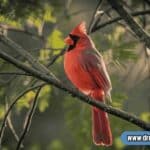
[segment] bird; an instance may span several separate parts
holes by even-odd
[[[107,98],[111,100],[111,93],[112,87],[110,78],[104,61],[103,57],[100,53],[96,48],[94,43],[91,38],[87,33],[86,25],[85,21],[83,21],[77,25],[64,40],[64,41],[68,46],[65,52],[64,57],[64,69],[66,74],[68,78],[77,89],[84,94],[97,101],[99,101],[105,103]],[[102,146],[111,146],[112,144],[112,135],[108,114],[102,110],[92,106],[92,135],[94,144]]]

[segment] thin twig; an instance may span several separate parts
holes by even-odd
[[[35,48],[30,50],[30,51],[34,51],[42,49],[51,50],[62,50],[64,48],[59,48],[47,47],[41,47],[39,48]]]
[[[50,72],[44,65],[40,64],[38,60],[34,58],[31,54],[18,44],[14,42],[14,41],[2,34],[0,36],[0,40],[6,45],[7,45],[11,48],[13,48],[16,52],[20,54],[20,56],[22,56],[27,59],[32,66],[36,69],[39,69],[47,74],[50,74]]]
[[[6,24],[0,24],[0,28],[4,29],[2,30],[10,31],[23,33],[29,35],[29,36],[37,38],[42,40],[43,41],[44,41],[44,37],[38,34],[35,34],[28,31],[24,29],[20,28],[20,29],[10,26]]]
[[[46,83],[41,83],[32,87],[28,88],[18,95],[12,102],[8,108],[8,109],[5,114],[2,124],[0,131],[0,147],[1,145],[3,136],[4,130],[5,132],[5,127],[7,119],[7,118],[13,107],[17,102],[20,98],[30,91],[42,86],[46,85]]]
[[[10,113],[7,118],[7,122],[8,126],[12,133],[14,137],[17,142],[19,141],[19,138],[12,123],[11,118],[11,113]],[[8,104],[7,100],[5,100],[6,102],[6,110],[8,110]],[[21,145],[22,148],[25,146]]]
[[[7,117],[8,128],[9,127],[11,131],[14,136],[15,139],[18,143],[19,139],[19,138],[15,130],[11,120],[10,115]],[[23,146],[25,145],[21,144],[21,148],[25,147]]]
[[[133,10],[131,9],[133,9],[131,5],[128,4],[128,1],[124,0],[126,1],[122,0],[121,2],[125,7],[131,11]]]
[[[0,72],[0,75],[19,75],[28,76],[32,76],[30,74],[22,72]]]
[[[40,92],[42,88],[43,87],[39,87],[37,92],[36,93],[35,98],[34,98],[32,106],[29,111],[26,117],[25,118],[24,130],[23,131],[20,138],[18,143],[17,146],[16,150],[19,150],[21,148],[21,144],[22,144],[25,137],[29,130],[32,120],[33,115],[34,115],[37,104],[38,97]]]
[[[136,35],[138,39],[142,42],[149,48],[150,48],[150,38],[149,34],[144,31],[139,24],[135,21],[131,15],[132,14],[129,14],[123,7],[121,3],[120,5],[120,2],[116,0],[106,0],[109,2],[113,9],[115,9],[118,13],[124,20],[131,29]]]
[[[93,28],[91,32],[92,33],[96,32],[96,31],[109,25],[117,22],[123,19],[122,17],[117,17],[113,19],[105,22]],[[139,11],[131,13],[132,16],[136,17],[136,16],[150,14],[150,10],[144,10],[146,11],[141,10],[143,11]]]
[[[93,28],[97,27],[101,20],[103,15],[110,12],[112,9],[110,6],[109,8],[108,8],[100,13],[99,13],[97,18],[91,30],[92,32]],[[103,13],[102,14],[102,12],[103,12]]]
[[[87,96],[86,96],[75,89],[73,89],[64,84],[63,84],[59,81],[52,77],[47,75],[48,74],[43,74],[43,73],[38,71],[33,68],[27,66],[19,61],[15,59],[11,56],[8,55],[4,52],[0,50],[0,57],[5,60],[16,66],[18,68],[30,74],[31,74],[38,79],[42,80],[64,91],[65,91],[70,94],[74,97],[78,97],[79,99],[77,100],[80,100],[91,105],[103,110],[104,111],[109,113],[120,118],[136,125],[146,130],[150,130],[150,124],[149,124],[144,121],[143,121],[134,115],[131,114],[126,112],[119,109],[114,108],[103,103],[92,99]]]
[[[121,26],[127,30],[133,37],[135,37],[135,33],[133,33],[133,31],[129,29],[129,27],[122,23],[118,21],[117,24]],[[106,12],[106,14],[111,20],[112,18],[112,17],[109,12]]]
[[[52,65],[53,63],[54,65],[54,63],[59,57],[63,55],[66,49],[67,48],[63,48],[59,53],[53,56],[50,60],[50,61],[46,66],[48,67]]]
[[[150,0],[144,0],[149,6],[150,6]]]
[[[102,0],[99,0],[99,1],[94,11],[90,22],[89,25],[87,32],[87,34],[90,34],[93,26],[92,26],[95,21],[95,19],[97,12],[98,11],[100,6],[102,2]]]
[[[38,59],[35,59],[31,54],[18,44],[14,42],[14,41],[2,34],[0,34],[0,40],[5,44],[12,48],[16,51],[22,56],[27,59],[30,64],[36,69],[39,70],[44,73],[48,74],[48,75],[53,77],[54,78],[58,80],[55,75],[51,72],[50,71],[49,69],[38,61]]]
[[[145,63],[147,64],[148,70],[148,75],[149,73],[148,77],[150,78],[150,57],[147,50],[147,48],[144,44],[145,58]],[[143,16],[142,20],[143,26],[144,30],[145,29],[147,24],[147,20],[146,16]],[[143,10],[147,9],[146,8],[146,1],[144,1],[143,4]],[[150,1],[149,0],[149,2],[150,2]]]

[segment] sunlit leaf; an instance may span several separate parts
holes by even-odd
[[[63,144],[59,139],[56,139],[52,141],[48,147],[48,150],[63,150],[64,149]]]
[[[122,108],[122,103],[120,102],[121,103],[113,101],[112,104],[113,107]]]
[[[48,108],[50,101],[50,99],[51,87],[47,85],[48,86],[44,86],[41,91],[40,93],[38,107],[40,111],[40,112],[44,112],[46,109],[47,108]]]
[[[40,145],[41,144],[33,144],[30,148],[30,150],[41,150]]]
[[[114,142],[117,149],[118,150],[122,150],[124,147],[125,146],[122,142],[120,137],[116,137],[118,138],[115,138]]]
[[[126,94],[124,93],[118,92],[116,92],[112,94],[112,98],[116,101],[117,101],[117,102],[126,100],[128,98]]]
[[[113,40],[118,41],[119,41],[121,37],[125,32],[125,28],[121,27],[122,26],[117,26],[114,31],[113,34]]]
[[[57,50],[54,51],[54,54],[58,54],[60,50],[60,48],[64,47],[65,43],[64,45],[64,41],[62,35],[63,35],[62,32],[57,29],[56,28],[48,38],[47,45],[48,48],[49,46]]]
[[[149,123],[150,121],[150,112],[143,112],[142,114],[141,112],[140,118],[145,121]]]
[[[3,148],[2,146],[2,150],[9,150],[9,148],[8,148],[4,146]]]
[[[6,25],[11,25],[12,27],[21,28],[22,26],[20,22],[18,21],[12,20],[6,17],[7,16],[0,15],[0,22],[1,22]]]
[[[52,11],[53,11],[52,7],[49,6],[51,5],[45,5],[43,18],[45,22],[46,21],[49,21],[55,23],[56,22],[56,18],[52,15]]]
[[[38,30],[39,29],[43,26],[43,23],[48,21],[49,22],[55,23],[56,22],[56,18],[52,15],[52,7],[49,5],[44,5],[44,9],[42,13],[41,11],[41,13],[37,18],[37,14],[33,12],[33,13],[28,16],[27,23],[28,24],[31,26],[35,26]]]
[[[113,31],[113,32],[107,35],[107,38],[112,45],[113,46],[118,44],[121,39],[121,38],[124,34],[125,33],[125,29],[123,27],[119,26],[117,26]]]
[[[31,103],[33,100],[35,96],[35,92],[31,91],[29,92],[25,95],[18,101],[16,107],[17,105],[17,110],[20,111],[23,107],[28,108],[29,108]]]
[[[40,51],[39,60],[41,61],[45,61],[49,59],[50,50],[45,49],[41,49]]]
[[[44,112],[47,107],[48,109],[49,104],[47,100],[45,99],[41,101],[40,100],[39,107],[40,112]]]
[[[2,105],[0,105],[0,119],[2,119],[4,117],[5,113],[5,107]]]

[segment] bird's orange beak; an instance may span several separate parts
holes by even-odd
[[[65,38],[64,42],[68,45],[73,45],[73,41],[69,36]]]

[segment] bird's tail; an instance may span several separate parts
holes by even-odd
[[[92,128],[93,140],[96,145],[101,145],[108,146],[112,145],[112,135],[110,127],[109,120],[107,113],[103,111],[93,107],[92,110]]]
[[[92,107],[92,130],[93,140],[96,145],[98,145],[111,146],[112,144],[112,136],[109,120],[107,113],[101,110],[96,108],[97,107]],[[91,98],[92,97],[96,100],[103,102],[105,101],[104,98],[104,92],[101,90],[96,90],[91,94]]]

